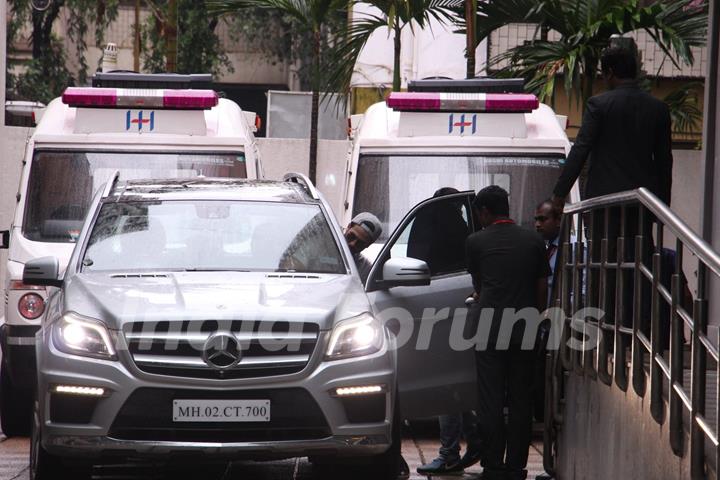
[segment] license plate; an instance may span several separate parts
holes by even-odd
[[[173,422],[270,422],[270,400],[173,400]]]

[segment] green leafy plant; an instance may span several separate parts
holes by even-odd
[[[53,38],[46,54],[32,60],[28,63],[26,72],[18,76],[14,85],[15,93],[18,98],[34,100],[47,104],[53,99],[61,95],[66,87],[75,85],[75,81],[71,73],[67,68],[66,56],[61,42],[57,38]]]
[[[320,91],[324,75],[322,59],[324,40],[328,25],[339,12],[344,12],[347,5],[346,0],[208,0],[207,4],[210,12],[217,14],[224,14],[228,13],[241,14],[245,11],[256,9],[273,11],[291,19],[298,28],[310,37],[310,45],[312,50],[311,83],[312,92],[309,164],[309,176],[312,182],[316,181],[317,159],[318,124],[319,111]]]
[[[53,25],[60,17],[62,11],[68,38],[76,46],[76,57],[79,67],[76,83],[83,84],[87,83],[88,67],[86,60],[87,43],[86,39],[91,27],[94,26],[95,44],[101,46],[104,42],[104,33],[110,24],[117,16],[119,0],[53,0],[48,9],[41,11],[33,9],[30,0],[9,0],[8,44],[11,51],[24,26],[31,25],[32,60],[27,64],[27,72],[15,79],[11,79],[8,83],[15,86],[15,92],[10,92],[10,96],[18,95],[31,100],[39,100],[57,95],[68,85],[75,81],[67,67],[67,58],[61,42],[53,35]],[[29,82],[42,81],[43,77],[49,86],[44,87],[38,83],[25,84]]]
[[[558,40],[538,39],[510,49],[489,60],[490,67],[506,61],[510,63],[501,74],[518,74],[528,79],[527,87],[544,99],[552,96],[556,87],[556,79],[561,73],[563,86],[569,97],[584,103],[591,96],[597,75],[601,51],[609,45],[611,36],[641,30],[646,32],[677,67],[681,63],[692,64],[694,60],[691,48],[704,45],[706,41],[708,18],[707,0],[659,0],[649,4],[640,0],[504,0],[479,3],[476,25],[476,44],[488,37],[494,30],[512,23],[529,23],[537,25],[538,31],[553,31],[560,35]]]
[[[700,102],[698,92],[702,85],[700,82],[689,82],[678,87],[666,95],[663,99],[669,108],[674,131],[681,133],[691,133],[697,130],[703,119],[703,114],[700,108]]]
[[[241,40],[248,48],[265,55],[272,64],[279,62],[288,65],[298,81],[301,90],[310,91],[312,87],[313,47],[313,35],[292,16],[277,10],[258,8],[250,8],[242,11],[242,14],[228,15],[224,17],[230,24],[230,37]],[[347,21],[347,13],[344,8],[329,13],[327,18],[321,29],[321,72],[326,73],[325,66],[328,65],[327,53]]]
[[[452,23],[457,20],[455,10],[462,4],[462,0],[374,0],[366,2],[380,10],[380,14],[369,14],[359,15],[347,24],[347,28],[341,33],[330,57],[332,64],[326,79],[327,89],[348,95],[353,70],[360,53],[372,34],[378,29],[386,27],[393,36],[393,91],[399,91],[401,86],[400,60],[401,56],[401,34],[404,27],[425,29],[433,19],[446,23]]]
[[[177,52],[175,71],[179,73],[211,73],[217,76],[227,72],[234,72],[234,68],[220,42],[216,29],[220,21],[218,15],[210,15],[204,2],[191,0],[176,0],[175,5],[177,9],[177,26],[176,30]],[[153,14],[148,18],[141,32],[143,49],[142,56],[144,69],[156,73],[167,71],[168,51],[168,41],[167,30],[174,27],[168,24],[174,19],[169,10],[172,6],[168,0],[147,0]]]

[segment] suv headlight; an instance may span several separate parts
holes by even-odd
[[[384,341],[384,333],[382,324],[370,314],[366,313],[343,321],[339,323],[333,328],[325,358],[331,360],[359,356],[375,353],[382,349]]]
[[[72,313],[66,313],[53,327],[53,343],[60,350],[65,353],[104,359],[116,359],[116,353],[108,329],[102,322]]]

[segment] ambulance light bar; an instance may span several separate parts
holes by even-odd
[[[479,93],[525,93],[524,84],[525,82],[523,78],[474,78],[472,79],[451,80],[449,79],[436,79],[416,80],[408,82],[408,91],[412,92]]]
[[[532,94],[499,94],[469,93],[436,93],[414,92],[392,92],[387,100],[387,106],[397,111],[454,112],[527,113],[538,108],[539,104],[538,98]]]
[[[211,74],[179,74],[171,73],[149,74],[140,74],[132,72],[96,72],[92,78],[92,87],[107,88],[155,89],[213,89],[212,85],[213,81]]]
[[[102,88],[68,87],[62,95],[63,103],[73,107],[137,108],[172,109],[185,110],[210,109],[218,104],[218,94],[211,90],[183,90]]]

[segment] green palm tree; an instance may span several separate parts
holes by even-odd
[[[380,10],[381,14],[363,14],[353,19],[338,40],[330,57],[331,64],[327,74],[326,83],[328,90],[348,94],[352,75],[358,56],[373,32],[382,27],[387,27],[393,34],[394,40],[393,91],[399,91],[401,87],[400,56],[401,52],[401,31],[407,27],[424,29],[433,18],[444,23],[454,23],[458,6],[463,4],[463,0],[371,0],[365,2]]]
[[[677,67],[681,62],[690,65],[694,60],[691,48],[704,45],[707,37],[708,11],[707,0],[658,0],[650,3],[646,0],[495,0],[488,2],[478,2],[475,39],[477,45],[495,30],[510,23],[536,23],[539,32],[555,31],[560,35],[559,40],[539,39],[513,48],[489,60],[489,67],[508,60],[510,66],[500,73],[517,74],[529,79],[528,89],[537,93],[541,100],[553,96],[557,74],[563,74],[564,88],[570,98],[578,90],[583,106],[592,93],[593,85],[597,75],[601,51],[609,45],[611,36],[641,30],[646,31]]]
[[[208,11],[215,14],[238,13],[248,9],[264,9],[277,11],[294,19],[299,27],[310,33],[313,40],[312,71],[311,79],[312,95],[310,144],[309,161],[309,177],[312,182],[316,183],[317,161],[318,126],[318,117],[321,85],[324,77],[321,58],[321,52],[323,28],[333,15],[339,11],[346,9],[348,4],[347,0],[207,0]]]

